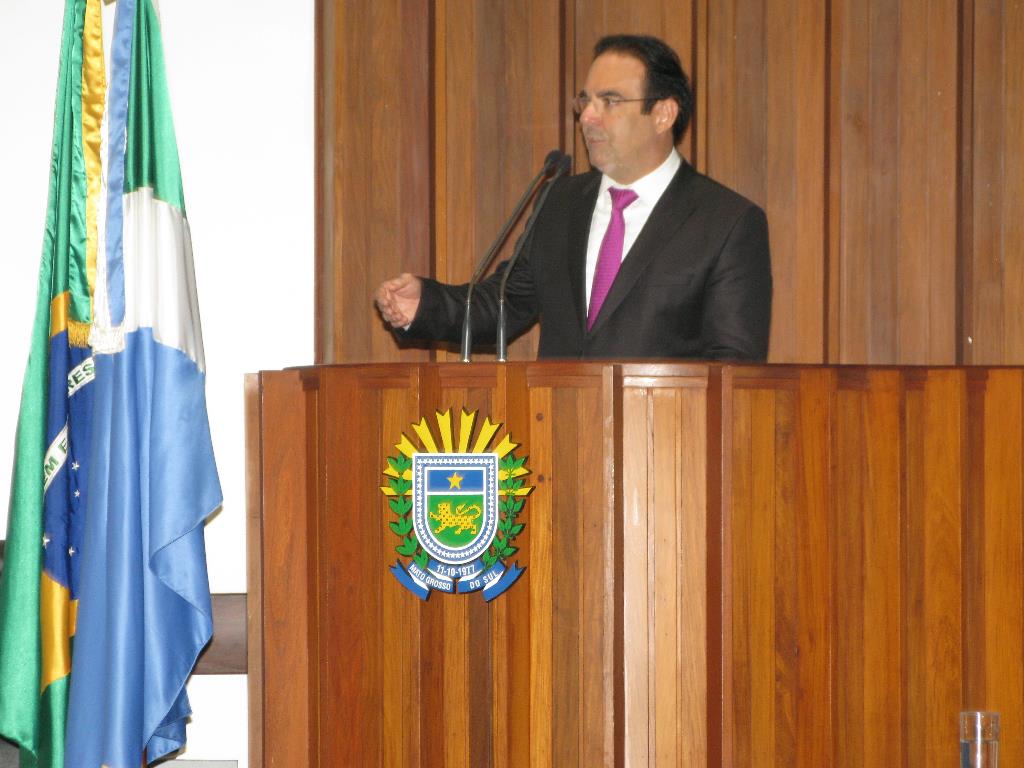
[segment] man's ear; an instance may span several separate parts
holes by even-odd
[[[657,132],[671,131],[679,112],[679,105],[674,99],[666,98],[656,102],[652,111],[655,121]]]

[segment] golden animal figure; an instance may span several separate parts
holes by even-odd
[[[437,535],[449,528],[455,528],[454,533],[457,535],[468,529],[474,534],[478,533],[478,528],[475,522],[482,514],[480,506],[476,504],[469,505],[459,504],[453,512],[450,502],[440,502],[437,506],[437,512],[430,511],[429,517],[440,524],[434,531]]]

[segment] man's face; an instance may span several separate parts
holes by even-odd
[[[657,168],[665,160],[672,145],[671,124],[665,125],[666,102],[659,102],[650,114],[642,114],[643,101],[632,101],[605,107],[600,97],[628,99],[642,99],[645,94],[646,71],[643,63],[634,57],[613,52],[608,52],[597,57],[591,65],[581,95],[589,97],[590,103],[579,118],[591,165],[621,184],[629,184]]]

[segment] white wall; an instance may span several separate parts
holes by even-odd
[[[211,2],[207,0],[163,0],[160,12],[188,217],[192,233],[208,370],[207,390],[213,439],[224,492],[224,509],[207,527],[207,548],[212,591],[245,592],[245,535],[242,376],[246,372],[310,363],[313,358],[313,0]],[[49,172],[49,158],[63,3],[58,0],[0,0],[0,72],[7,73],[0,125],[0,225],[5,294],[0,306],[0,324],[6,341],[6,374],[0,382],[0,530],[5,531],[14,433],[35,299]],[[246,766],[245,678],[213,677],[189,684],[195,712],[186,756],[191,759],[235,759]]]

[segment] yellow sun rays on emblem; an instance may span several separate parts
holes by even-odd
[[[504,435],[495,447],[490,448],[502,426],[501,422],[493,422],[486,416],[478,428],[476,411],[471,412],[461,409],[456,435],[451,410],[443,412],[435,412],[436,433],[425,416],[411,426],[411,432],[419,441],[420,447],[404,433],[395,447],[400,454],[410,458],[417,452],[438,453],[479,453],[492,452],[503,458],[519,446],[508,434]],[[499,470],[499,480],[505,480],[509,476],[517,478],[529,473],[527,469],[520,467],[509,471]],[[382,471],[387,476],[399,478],[399,472],[389,465]],[[525,496],[532,490],[528,485],[511,492],[516,496]],[[461,488],[459,484],[463,478],[457,475],[450,479],[452,489]],[[381,492],[392,497],[396,492],[387,486],[381,486]],[[406,469],[399,479],[412,480],[411,469]],[[413,493],[410,487],[404,495],[409,496]]]

